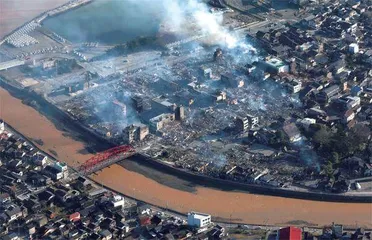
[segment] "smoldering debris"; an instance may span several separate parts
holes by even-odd
[[[270,158],[260,151],[250,152],[250,144],[267,144],[276,130],[270,129],[271,124],[291,117],[301,105],[296,94],[290,93],[281,83],[267,78],[267,74],[252,65],[263,58],[257,50],[237,34],[231,32],[222,25],[221,15],[211,13],[204,4],[196,0],[181,1],[162,0],[158,1],[134,1],[140,6],[145,3],[168,6],[160,14],[163,19],[171,24],[172,29],[182,35],[203,34],[213,36],[215,46],[205,45],[197,39],[186,44],[175,45],[164,52],[151,50],[132,53],[124,57],[120,56],[106,62],[114,73],[101,77],[94,82],[99,86],[87,89],[62,103],[73,116],[102,134],[106,134],[109,140],[116,140],[120,144],[123,140],[123,129],[133,123],[146,124],[152,133],[142,141],[132,143],[138,151],[176,166],[218,177],[222,176],[228,179],[238,179],[249,182],[259,181],[260,177],[278,173],[279,161],[289,161],[294,164],[283,170],[280,177],[267,177],[271,180],[276,179],[278,185],[283,185],[292,177],[292,172],[301,169],[302,163],[290,160],[279,150],[272,150]],[[236,132],[236,119],[248,115],[257,118],[258,123],[242,132]],[[306,151],[293,154],[299,156],[303,153],[304,161],[316,161],[316,157]],[[178,112],[178,120],[175,111],[180,105],[184,108],[182,120]],[[253,70],[248,74],[247,65],[251,66]],[[138,96],[137,100],[133,102],[133,96]]]

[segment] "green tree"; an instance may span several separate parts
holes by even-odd
[[[370,128],[365,125],[361,124],[357,124],[357,125],[344,135],[342,134],[336,134],[334,137],[332,147],[333,145],[333,149],[344,156],[347,156],[359,151],[363,151],[365,150],[369,140],[371,133]]]
[[[276,134],[276,138],[279,143],[288,143],[288,139],[286,135],[283,131],[277,131]]]
[[[323,165],[323,168],[326,175],[330,178],[334,177],[333,174],[334,171],[332,162],[330,161],[328,161],[326,165]]]
[[[275,147],[279,147],[287,145],[289,142],[289,140],[285,133],[281,130],[280,130],[276,132],[274,136],[269,139],[269,144]]]
[[[320,148],[329,148],[332,139],[332,135],[333,135],[329,128],[323,125],[322,126],[318,131],[316,131],[313,137],[313,141],[319,149]]]
[[[339,155],[337,152],[332,152],[331,155],[331,162],[334,164],[338,164],[340,162]]]

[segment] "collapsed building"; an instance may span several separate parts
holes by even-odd
[[[247,115],[243,117],[236,117],[235,124],[235,128],[237,132],[246,132],[251,129],[254,128],[258,127],[258,123],[259,121],[258,117],[253,116],[248,114],[249,115]]]
[[[217,48],[213,55],[213,61],[218,62],[222,60],[223,54],[222,50],[221,48]]]
[[[90,87],[90,83],[86,81],[82,81],[84,82],[80,82],[72,84],[71,84],[65,87],[65,93],[68,94],[76,93],[76,92],[85,90],[89,88]]]
[[[177,106],[176,104],[172,103],[165,99],[159,98],[155,98],[151,100],[151,109],[142,112],[140,116],[143,121],[148,124],[151,132],[156,133],[162,135],[161,130],[164,126],[176,120],[181,121],[185,118],[185,110],[183,106]]]
[[[221,74],[221,80],[223,83],[225,85],[229,87],[235,88],[239,88],[244,86],[244,80],[241,78],[231,73],[225,73]]]
[[[112,121],[119,118],[120,116],[120,119],[125,118],[127,115],[127,106],[123,103],[120,102],[116,100],[112,101],[106,101],[102,102],[96,106],[96,114],[101,117],[103,121]]]
[[[175,114],[173,113],[164,113],[149,119],[149,122],[150,130],[154,132],[155,133],[160,133],[160,130],[167,124],[174,121],[175,119]]]
[[[212,75],[212,69],[208,67],[204,66],[201,66],[199,70],[200,74],[201,75],[206,79],[211,79]]]

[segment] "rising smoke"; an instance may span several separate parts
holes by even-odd
[[[145,1],[130,0],[135,4],[139,5],[139,7],[153,7],[158,9],[160,5],[163,10],[161,13],[162,22],[168,27],[170,31],[187,36],[193,36],[196,34],[208,36],[213,42],[213,44],[219,44],[231,48],[239,46],[245,46],[238,40],[239,37],[230,32],[226,28],[222,26],[223,17],[222,14],[215,14],[211,13],[207,5],[199,0],[167,0]]]

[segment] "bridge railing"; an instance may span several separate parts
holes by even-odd
[[[105,151],[97,154],[91,158],[89,159],[78,168],[78,171],[84,175],[87,175],[100,170],[113,164],[119,161],[129,157],[135,154],[135,149],[132,147],[128,145],[122,145],[124,146],[119,146]]]

